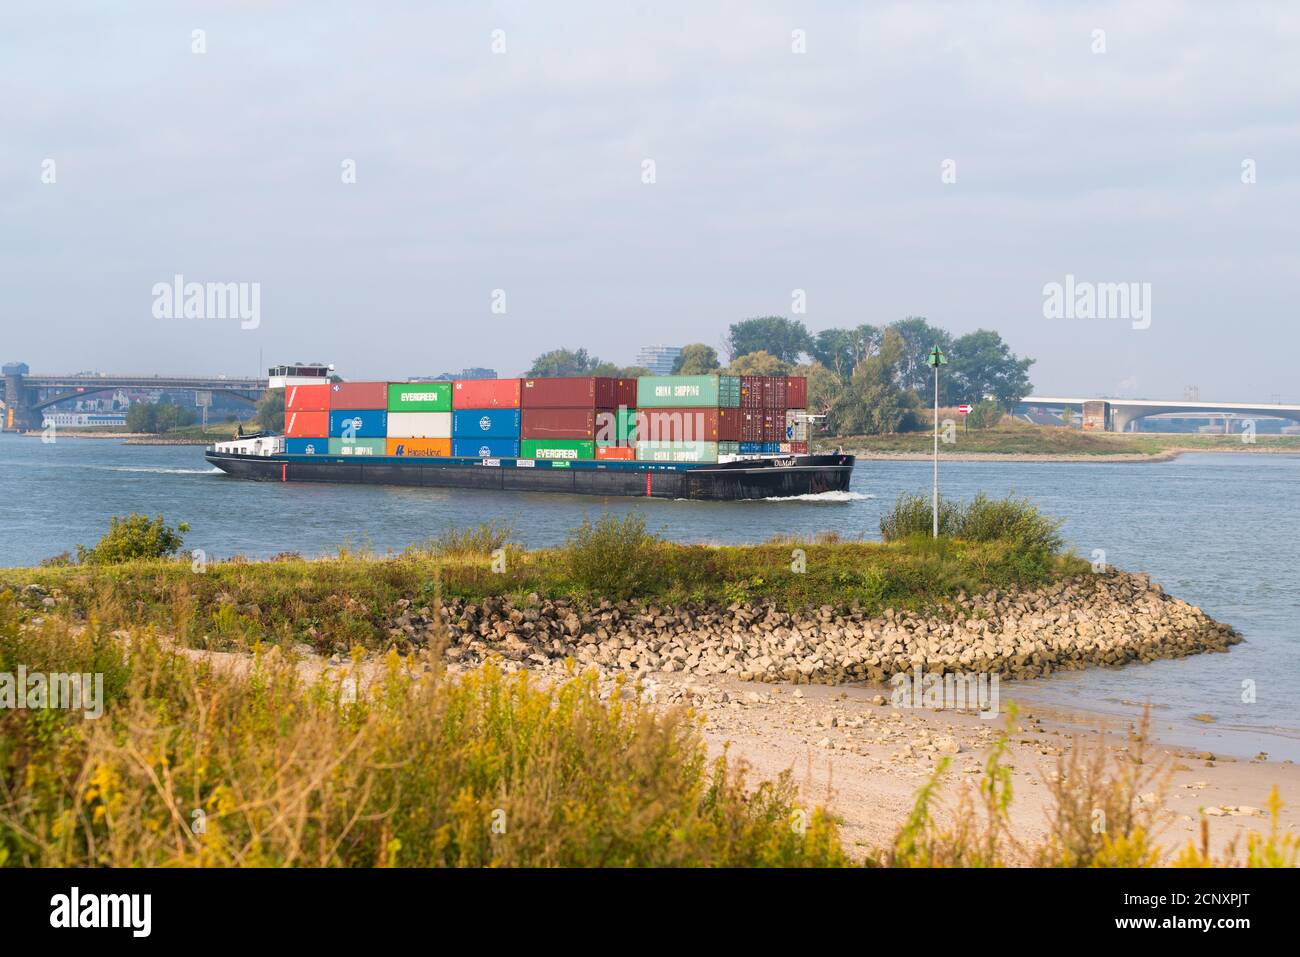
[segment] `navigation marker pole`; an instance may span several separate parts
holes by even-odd
[[[933,536],[936,540],[939,535],[939,483],[938,474],[939,420],[939,367],[949,361],[936,345],[929,354],[927,362],[934,368],[934,414],[933,465],[932,519],[933,527]]]

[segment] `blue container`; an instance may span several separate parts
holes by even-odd
[[[378,438],[387,438],[387,412],[383,410],[337,410],[330,412],[329,425],[329,437]],[[350,426],[354,431],[348,432]]]
[[[323,455],[328,453],[328,439],[322,438],[295,438],[291,437],[285,439],[285,454],[300,455]]]
[[[740,454],[760,454],[763,450],[763,444],[756,442],[741,442],[739,445]]]
[[[518,439],[492,438],[479,439],[461,438],[452,438],[452,457],[489,458],[518,458],[520,446]]]
[[[516,409],[489,409],[477,410],[467,409],[452,411],[452,438],[476,439],[481,438],[506,438],[517,439],[520,434],[520,411]]]

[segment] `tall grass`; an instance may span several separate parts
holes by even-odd
[[[515,529],[509,524],[490,521],[471,527],[450,526],[428,540],[424,545],[407,550],[408,556],[428,555],[456,557],[487,555],[511,545],[518,545],[514,540],[516,535]]]
[[[1051,556],[1060,551],[1064,542],[1059,532],[1062,522],[1044,515],[1028,499],[1011,497],[995,500],[980,492],[969,503],[940,498],[939,506],[939,534],[944,537],[982,543],[999,542],[1009,544],[1022,552],[1039,556]],[[902,540],[914,536],[931,535],[933,531],[933,512],[931,496],[905,493],[900,496],[891,510],[882,515],[880,526],[882,536],[886,542]]]
[[[790,776],[750,785],[742,767],[724,758],[709,762],[693,718],[682,708],[660,713],[634,693],[603,699],[592,673],[554,687],[539,687],[523,671],[508,676],[490,664],[451,681],[434,653],[405,660],[391,653],[371,675],[355,666],[340,676],[309,679],[277,649],[257,656],[247,671],[192,660],[148,636],[136,638],[128,651],[91,627],[78,634],[53,619],[37,630],[19,630],[8,600],[0,600],[0,657],[55,662],[68,671],[108,667],[113,674],[106,716],[93,722],[60,711],[0,710],[0,862],[15,866],[689,866],[836,865],[845,861],[834,824],[820,809],[801,810]]]

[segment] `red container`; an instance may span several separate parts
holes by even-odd
[[[740,437],[739,441],[752,442],[785,442],[785,428],[784,413],[778,413],[761,410],[741,410]]]
[[[778,409],[783,410],[787,408],[787,376],[741,376],[741,407],[747,409]]]
[[[768,377],[765,385],[764,400],[764,409],[784,411],[787,407],[787,386],[788,380],[785,376],[778,377]]]
[[[597,446],[595,450],[595,458],[598,460],[635,460],[635,448],[631,446]]]
[[[286,410],[285,419],[285,437],[326,438],[329,434],[329,413],[325,411],[296,411]]]
[[[452,399],[453,409],[474,409],[519,408],[521,396],[521,379],[494,379],[460,380],[453,382],[452,391]]]
[[[798,409],[807,408],[807,377],[788,377],[786,381],[786,409]]]
[[[635,408],[637,404],[637,378],[621,378],[615,380],[615,401],[611,408]]]
[[[790,443],[790,449],[792,454],[808,454],[808,441],[795,441]]]
[[[525,408],[522,412],[521,437],[525,439],[593,439],[595,435],[597,413],[594,409],[580,408]]]
[[[634,379],[617,379],[609,377],[561,377],[526,379],[521,380],[521,405],[525,408],[570,408],[613,409],[622,405],[630,407],[635,405],[636,385]]]
[[[740,441],[742,410],[721,408],[640,409],[635,415],[637,441]]]
[[[330,407],[330,385],[326,383],[306,385],[287,385],[284,390],[286,411],[328,411]]]
[[[354,410],[386,410],[388,403],[388,382],[343,382],[330,385],[330,405],[331,409]]]

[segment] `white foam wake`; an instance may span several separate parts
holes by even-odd
[[[818,493],[812,493],[793,496],[765,498],[758,501],[771,502],[783,502],[800,501],[818,503],[838,503],[874,499],[874,495],[850,491],[837,491]]]

